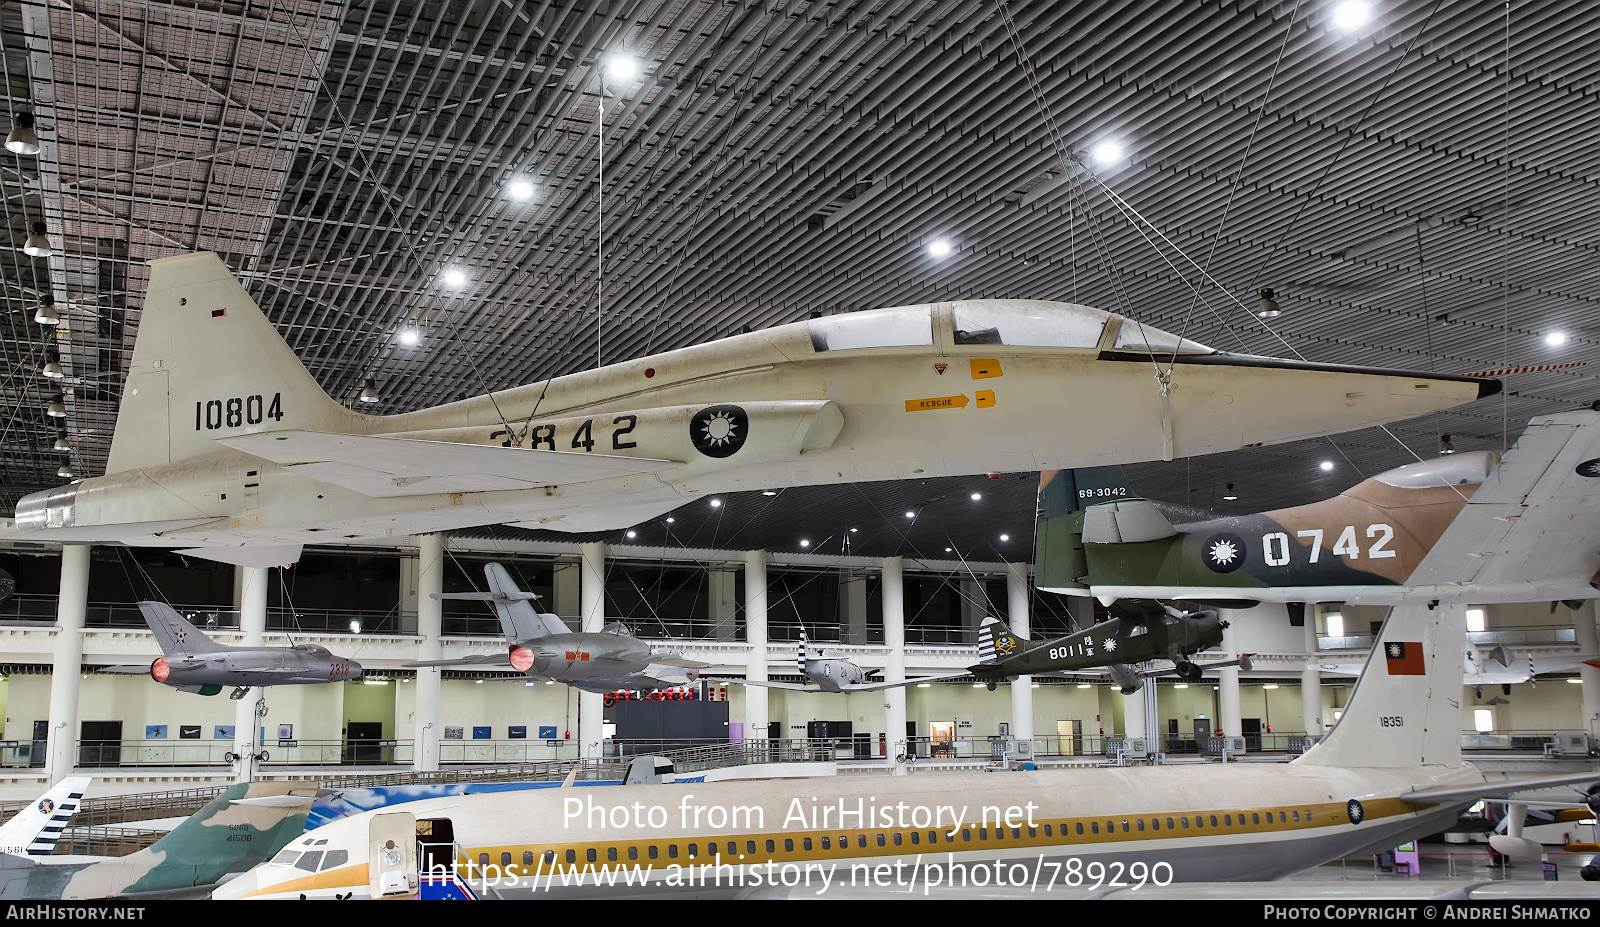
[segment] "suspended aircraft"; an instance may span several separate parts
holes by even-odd
[[[1460,757],[1459,699],[1430,695],[1460,691],[1465,610],[1448,605],[1395,607],[1340,718],[1326,738],[1293,762],[1282,764],[1173,765],[878,777],[867,785],[850,778],[701,783],[690,786],[621,786],[610,789],[457,796],[353,815],[319,829],[329,848],[347,852],[349,866],[311,878],[279,866],[264,866],[217,889],[217,898],[408,896],[431,859],[500,897],[621,896],[738,894],[764,885],[778,867],[867,865],[902,872],[954,865],[1122,865],[1121,872],[1161,872],[1160,878],[1181,882],[1273,879],[1343,857],[1441,830],[1481,797],[1600,779],[1596,771],[1512,779],[1482,773]],[[446,826],[453,837],[447,856],[438,856],[416,836]],[[633,875],[602,886],[575,876],[602,870]],[[394,852],[372,856],[392,840]]]
[[[403,536],[488,524],[584,533],[626,527],[718,492],[1167,459],[1301,439],[1427,414],[1499,392],[1497,380],[1273,359],[1218,351],[1120,315],[1076,304],[1021,300],[966,300],[822,316],[394,416],[364,415],[328,398],[217,254],[201,253],[154,260],[105,475],[25,496],[16,505],[15,530],[30,539],[176,548],[195,556],[256,567],[294,562],[303,544]]]
[[[1186,681],[1198,681],[1206,670],[1236,665],[1248,671],[1252,666],[1249,653],[1232,660],[1200,664],[1189,659],[1197,653],[1221,645],[1226,624],[1212,609],[1189,612],[1156,602],[1141,602],[1144,607],[1063,636],[1037,641],[1019,639],[995,617],[985,617],[979,628],[979,663],[968,668],[968,673],[994,690],[999,682],[1025,675],[1079,672],[1103,667],[1127,695],[1139,690],[1147,676],[1174,674]],[[1163,670],[1138,669],[1135,665],[1164,660],[1173,662],[1172,668]]]
[[[1501,685],[1508,695],[1510,685],[1528,682],[1541,675],[1557,673],[1577,673],[1582,665],[1600,663],[1600,655],[1562,654],[1536,655],[1530,651],[1519,652],[1499,645],[1486,651],[1469,642],[1465,648],[1464,685],[1482,692],[1482,686]],[[1358,676],[1362,666],[1358,663],[1334,660],[1309,662],[1306,666],[1327,676]]]
[[[150,846],[126,856],[99,860],[62,856],[22,856],[0,853],[0,900],[81,900],[120,897],[202,897],[220,880],[246,871],[271,857],[303,832],[308,810],[320,791],[317,782],[259,782],[234,784]]]
[[[252,687],[353,681],[361,679],[364,671],[360,663],[334,655],[325,648],[315,644],[251,647],[224,645],[213,641],[164,602],[140,601],[139,606],[163,653],[149,665],[126,665],[103,668],[102,673],[134,675],[148,673],[153,680],[178,690],[207,696],[219,694],[224,686],[235,686],[230,698],[239,699]]]
[[[1594,597],[1600,575],[1600,429],[1600,412],[1584,410],[1537,417],[1502,459],[1491,452],[1462,453],[1410,464],[1370,477],[1334,498],[1307,505],[1242,516],[1216,516],[1136,497],[1115,468],[1046,472],[1041,477],[1037,575],[1040,588],[1091,594],[1109,602],[1125,596],[1250,605],[1256,602],[1384,604],[1438,601],[1472,603],[1585,600]]]
[[[531,677],[565,683],[587,691],[650,690],[690,685],[707,665],[668,651],[659,651],[630,633],[624,624],[613,620],[597,632],[572,632],[556,614],[536,612],[532,604],[539,596],[520,589],[501,563],[485,564],[488,592],[432,594],[440,600],[488,601],[494,607],[509,649],[508,653],[409,663],[407,667],[507,668]]]
[[[951,678],[966,674],[962,673],[917,677],[899,682],[868,682],[868,671],[852,661],[844,658],[825,658],[820,647],[812,657],[808,652],[808,639],[803,625],[799,632],[796,666],[800,676],[809,682],[801,683],[735,678],[706,680],[796,691],[839,693],[880,691],[918,683]]]

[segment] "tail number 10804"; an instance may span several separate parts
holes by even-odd
[[[283,417],[281,394],[276,392],[268,403],[260,393],[250,396],[196,401],[195,430],[215,430],[261,424],[266,419],[280,421]]]

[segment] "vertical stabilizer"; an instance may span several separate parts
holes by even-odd
[[[807,638],[804,626],[802,625],[799,632],[799,639],[797,651],[797,663],[798,669],[802,677],[806,677],[806,668],[808,659]]]
[[[1465,611],[1463,606],[1395,606],[1382,627],[1367,663],[1333,730],[1296,762],[1314,765],[1361,767],[1405,767],[1425,765],[1458,765],[1461,761],[1459,733],[1465,651]]]
[[[164,603],[152,601],[140,601],[138,605],[148,625],[156,637],[164,655],[192,655],[219,652],[226,649],[215,643],[181,616],[170,606]]]
[[[1062,470],[1047,470],[1040,473],[1035,540],[1035,583],[1038,588],[1056,592],[1083,593],[1088,590],[1083,582],[1088,572],[1082,537],[1085,507],[1097,503],[1138,498],[1128,488],[1121,468],[1113,466]]]
[[[0,852],[15,855],[41,856],[51,854],[70,818],[77,812],[92,777],[65,777],[36,801],[18,811],[0,827]]]
[[[994,617],[990,616],[984,618],[980,626],[978,636],[979,664],[994,664],[999,662],[1000,656],[1008,656],[1017,652],[1020,642],[1004,624]]]
[[[492,601],[508,642],[513,643],[537,639],[551,635],[569,633],[567,627],[556,615],[540,613],[534,606],[537,596],[522,590],[501,563],[493,562],[485,565],[485,574]]]
[[[149,282],[107,466],[107,474],[208,456],[224,449],[213,439],[267,431],[299,429],[322,432],[353,431],[364,417],[348,411],[328,397],[216,253],[204,252],[152,261]]]

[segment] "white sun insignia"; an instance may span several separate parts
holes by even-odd
[[[1388,650],[1388,655],[1393,658],[1399,658],[1403,655],[1403,650],[1398,643],[1390,643]]]
[[[1233,562],[1239,552],[1230,541],[1222,540],[1215,543],[1210,550],[1210,557],[1216,564],[1225,565]]]
[[[719,412],[707,418],[703,424],[706,441],[713,446],[721,446],[729,443],[736,437],[735,432],[737,426],[730,415],[725,412]]]
[[[1104,639],[1103,645],[1105,652],[1112,652],[1116,650],[1116,643],[1115,639]]]

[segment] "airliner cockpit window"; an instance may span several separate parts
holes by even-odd
[[[1130,637],[1142,636],[1148,634],[1148,628],[1143,625],[1134,625],[1128,632],[1127,636]]]
[[[1092,349],[1098,344],[1109,313],[1091,307],[1061,302],[1010,300],[973,300],[952,303],[953,338],[956,345],[1014,345]]]
[[[931,306],[921,305],[842,314],[812,319],[807,324],[814,350],[819,352],[882,347],[933,346]]]

